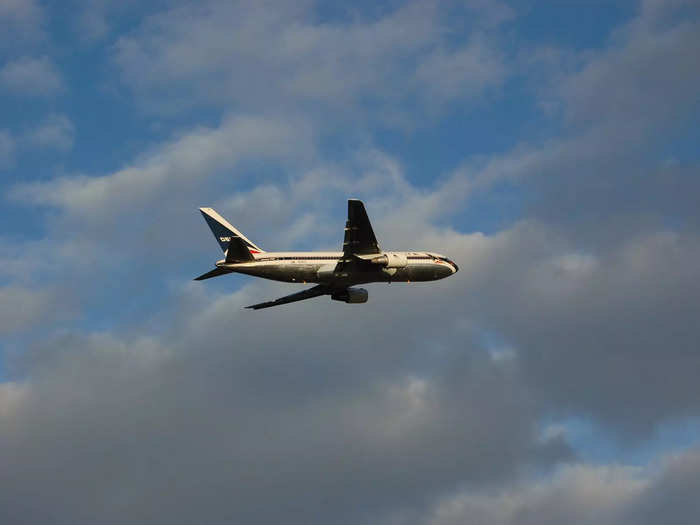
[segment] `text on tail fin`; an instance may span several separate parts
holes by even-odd
[[[252,254],[265,252],[248,239],[238,230],[212,208],[202,207],[200,211],[220,246],[222,251],[226,253],[232,238],[239,238],[246,246]]]

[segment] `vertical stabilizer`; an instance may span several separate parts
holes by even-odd
[[[354,254],[358,255],[375,254],[381,253],[380,249],[369,219],[362,201],[355,199],[348,199],[348,218],[346,223],[343,247],[344,254]]]
[[[247,248],[251,254],[261,253],[265,251],[256,245],[245,236],[212,208],[202,207],[200,211],[224,253],[228,250],[230,244],[233,239],[238,238]]]

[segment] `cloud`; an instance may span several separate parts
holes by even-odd
[[[42,39],[44,36],[43,28],[44,18],[44,13],[42,8],[36,0],[0,0],[0,50],[4,47],[15,46],[19,44],[30,43]]]
[[[442,500],[429,515],[408,523],[425,523],[431,525],[455,525],[470,521],[495,525],[528,525],[536,523],[544,525],[570,522],[582,524],[620,525],[670,523],[684,523],[698,512],[698,504],[692,495],[697,488],[700,469],[700,457],[696,448],[679,454],[666,456],[658,463],[645,468],[622,466],[599,466],[580,464],[566,465],[542,480],[535,482],[529,480],[496,490],[465,490]]]
[[[269,249],[295,248],[303,241],[333,249],[339,244],[344,211],[338,204],[349,194],[365,197],[382,246],[397,249],[416,247],[441,251],[458,261],[461,269],[441,297],[453,319],[467,320],[485,332],[496,333],[507,342],[530,391],[537,396],[540,407],[563,415],[574,409],[630,436],[646,436],[658,422],[694,413],[699,407],[691,373],[696,363],[691,350],[696,337],[691,314],[697,310],[699,245],[696,235],[655,228],[624,237],[622,242],[582,245],[565,223],[554,226],[542,221],[523,221],[493,236],[464,235],[434,225],[456,211],[487,179],[496,162],[506,169],[518,163],[506,158],[487,164],[482,170],[459,170],[431,190],[419,190],[406,181],[399,162],[379,150],[365,150],[343,167],[303,163],[286,181],[272,179],[216,198],[213,203],[247,234]],[[128,261],[140,261],[176,250],[182,261],[212,244],[195,213],[183,214],[182,209],[195,209],[207,196],[205,181],[236,166],[242,154],[295,158],[298,134],[277,121],[231,118],[218,127],[195,130],[150,151],[130,167],[102,177],[77,180],[69,178],[17,188],[16,196],[57,207],[71,239],[81,238],[90,247],[74,250],[79,259],[86,251],[114,265],[116,246],[126,281],[147,283],[150,270],[129,271]],[[145,229],[140,214],[146,205],[156,207]],[[180,232],[179,236],[162,235],[160,223]],[[667,376],[677,377],[672,390],[663,386]],[[182,238],[197,239],[197,244],[183,246]],[[159,201],[167,187],[169,206]],[[259,129],[260,143],[250,142]],[[310,193],[319,197],[309,203]]]
[[[223,119],[219,126],[199,127],[183,132],[142,154],[126,166],[111,173],[93,176],[80,175],[64,176],[39,182],[18,184],[7,193],[16,202],[54,209],[56,213],[44,230],[44,246],[40,249],[52,277],[62,282],[81,282],[68,292],[75,302],[90,310],[106,301],[114,305],[123,294],[130,295],[161,281],[162,273],[152,273],[159,265],[135,263],[144,259],[155,261],[167,254],[179,253],[182,271],[200,271],[192,263],[193,257],[200,265],[211,263],[208,259],[202,260],[202,254],[211,248],[211,239],[197,211],[198,206],[208,205],[222,198],[221,187],[238,188],[256,186],[259,170],[278,170],[281,164],[289,170],[315,156],[313,132],[302,119],[238,116]],[[97,268],[110,274],[109,284],[122,279],[129,284],[115,289],[112,284],[96,287],[88,284],[87,275],[93,275]],[[248,209],[250,217],[259,217],[262,210]],[[143,269],[134,273],[134,263]]]
[[[59,297],[53,291],[45,289],[31,289],[10,285],[0,287],[0,332],[5,335],[23,331],[28,328],[56,317],[55,315],[60,303]],[[58,317],[64,316],[69,310],[69,306],[64,304],[64,308],[60,310]]]
[[[485,191],[500,183],[514,184],[525,191],[524,215],[570,229],[587,244],[618,242],[630,236],[674,222],[697,228],[700,217],[689,196],[697,186],[699,165],[693,158],[669,163],[669,152],[676,138],[692,129],[692,120],[697,111],[697,93],[700,89],[700,72],[692,65],[693,57],[700,53],[700,23],[697,16],[672,16],[666,24],[656,25],[649,11],[644,11],[617,30],[607,47],[572,58],[570,53],[554,53],[553,70],[533,76],[537,101],[547,107],[558,108],[550,115],[560,133],[522,142],[510,151],[489,157],[481,163],[471,161],[463,169],[475,186]],[[600,227],[601,222],[607,224],[604,232]],[[678,13],[669,7],[666,13]]]
[[[50,96],[62,91],[65,87],[62,76],[47,56],[37,58],[26,57],[6,63],[0,70],[0,88],[17,95],[42,96]]]
[[[574,125],[612,126],[625,137],[634,137],[651,132],[660,133],[670,124],[684,117],[688,108],[697,102],[697,90],[700,85],[700,73],[693,67],[700,45],[700,22],[697,17],[688,17],[670,25],[655,26],[655,10],[645,9],[640,16],[621,30],[617,36],[622,45],[613,45],[588,61],[582,69],[566,79],[558,88],[565,105],[566,119]]]
[[[43,121],[37,127],[30,131],[26,137],[27,142],[32,146],[42,148],[49,148],[64,151],[72,149],[74,140],[75,131],[73,123],[66,115],[60,114],[51,114]]]
[[[14,187],[10,196],[45,213],[46,237],[21,244],[3,239],[1,272],[11,281],[0,292],[8,334],[22,338],[20,351],[6,354],[7,382],[0,385],[0,456],[8,458],[0,474],[0,520],[38,522],[274,522],[421,523],[439,525],[477,521],[496,524],[686,522],[697,514],[698,453],[695,448],[641,467],[583,464],[557,428],[557,418],[583,417],[628,445],[647,438],[657,425],[697,416],[700,404],[696,385],[700,267],[695,163],[667,160],[662,137],[686,132],[698,80],[689,58],[697,45],[697,20],[659,2],[649,2],[598,51],[551,53],[547,72],[538,71],[534,102],[552,108],[543,132],[503,153],[470,159],[434,183],[412,184],[403,169],[404,157],[382,150],[369,139],[382,115],[337,150],[325,142],[352,112],[428,112],[427,98],[453,103],[481,99],[515,74],[494,33],[513,11],[478,8],[464,40],[454,41],[443,5],[419,3],[377,11],[323,15],[308,4],[185,4],[150,16],[118,41],[112,51],[125,81],[143,101],[161,96],[177,112],[181,97],[198,109],[209,104],[226,114],[219,124],[186,128],[111,172],[63,176]],[[425,285],[370,285],[370,302],[359,307],[318,299],[264,312],[242,311],[240,307],[291,292],[287,285],[234,276],[190,284],[190,271],[220,255],[194,208],[210,203],[265,248],[339,248],[347,196],[364,198],[382,247],[432,249],[450,255],[461,268],[451,279]],[[516,189],[516,217],[493,235],[475,232],[462,214],[472,212],[506,184]],[[76,302],[86,319],[72,325],[54,322],[53,314]],[[68,145],[69,126],[55,113],[48,143]],[[53,283],[73,283],[59,293]],[[46,289],[33,288],[37,274]]]
[[[109,222],[118,214],[126,214],[130,209],[140,208],[160,199],[167,188],[171,196],[182,197],[187,188],[194,188],[205,183],[212,176],[232,168],[242,160],[253,158],[292,158],[309,154],[313,147],[309,139],[309,130],[302,123],[273,118],[237,116],[225,119],[217,128],[199,127],[181,135],[145,154],[134,164],[107,175],[94,177],[80,176],[63,177],[44,183],[36,183],[20,186],[13,193],[18,197],[32,202],[59,207],[70,216],[90,217]]]
[[[700,452],[696,447],[685,452],[672,455],[665,459],[662,470],[640,496],[636,504],[627,506],[623,513],[622,522],[632,524],[651,525],[663,520],[667,523],[679,525],[687,521],[688,517],[697,515],[700,510],[700,505],[694,495],[700,487]]]
[[[72,25],[82,41],[81,44],[95,44],[99,42],[103,42],[115,32],[126,16],[141,16],[139,8],[141,4],[134,0],[92,0],[88,2],[81,0],[74,0],[74,5]]]
[[[483,17],[495,21],[491,7],[477,5],[467,10],[441,8],[436,2],[411,2],[375,16],[360,15],[323,21],[311,3],[277,5],[274,10],[263,4],[246,2],[231,3],[209,2],[197,7],[187,4],[147,18],[136,33],[120,38],[115,47],[115,60],[125,84],[157,108],[159,94],[166,88],[170,94],[187,93],[178,109],[215,103],[252,108],[288,108],[302,104],[307,113],[323,117],[330,110],[347,115],[349,111],[369,116],[362,108],[379,102],[401,113],[407,104],[412,112],[424,106],[432,106],[432,96],[436,90],[442,99],[471,99],[503,81],[506,71],[502,64],[503,58],[490,40],[475,38],[470,45],[454,50],[448,48],[445,27],[457,20],[479,20]],[[444,74],[447,68],[457,68],[456,78]],[[482,34],[477,25],[473,35]]]
[[[104,334],[58,336],[37,346],[12,365],[26,380],[3,417],[0,449],[14,452],[0,475],[2,510],[7,519],[20,513],[32,522],[49,515],[66,524],[88,514],[103,524],[128,519],[182,524],[202,515],[237,521],[255,516],[259,523],[321,521],[342,514],[347,522],[373,520],[411,501],[419,509],[455,483],[485,483],[506,477],[518,464],[548,464],[570,453],[560,442],[539,442],[528,394],[520,389],[516,371],[508,362],[496,362],[476,350],[466,336],[460,346],[450,347],[454,329],[415,327],[387,339],[380,307],[354,311],[356,331],[346,331],[347,310],[327,308],[321,317],[277,312],[272,319],[249,315],[238,307],[255,289],[216,298],[188,288],[180,311],[194,313],[168,321],[170,328],[163,338],[134,333],[120,337]],[[417,365],[425,351],[443,351],[445,359],[431,371]],[[421,307],[400,313],[397,323],[424,317]],[[295,314],[307,313],[310,305],[301,304]],[[33,486],[31,506],[23,494]],[[61,466],[71,465],[69,480]],[[90,486],[91,497],[85,500],[84,487]]]
[[[477,97],[490,87],[502,85],[508,74],[508,70],[505,65],[503,58],[496,49],[477,39],[462,48],[453,51],[437,50],[428,56],[418,67],[416,71],[416,77],[422,88],[442,100],[463,99],[471,99]]]
[[[698,262],[700,258],[700,239],[695,235],[664,232],[645,235],[599,252],[582,253],[562,231],[541,225],[525,223],[491,237],[474,238],[469,244],[451,246],[448,253],[460,263],[460,273],[452,278],[453,286],[463,294],[462,305],[456,307],[479,326],[497,333],[514,347],[527,382],[555,412],[587,414],[617,430],[638,436],[648,434],[659,421],[696,414],[700,406],[692,372],[699,363],[694,351],[697,335],[692,314],[698,307]],[[667,377],[674,377],[673,385],[668,385]]]

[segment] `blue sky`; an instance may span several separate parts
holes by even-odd
[[[659,515],[683,524],[696,515],[700,474],[697,313],[700,309],[700,216],[697,211],[700,104],[700,14],[696,0],[593,2],[359,2],[151,2],[0,0],[0,179],[3,216],[0,247],[0,456],[10,458],[0,474],[0,517],[6,523],[243,522],[453,524],[475,519],[484,523],[658,523]],[[454,278],[427,286],[370,286],[370,302],[360,307],[326,304],[323,299],[258,313],[240,307],[289,293],[287,286],[236,276],[194,283],[191,279],[209,269],[219,252],[196,208],[211,205],[265,249],[333,249],[340,246],[347,197],[363,198],[382,247],[445,252],[461,266]]]

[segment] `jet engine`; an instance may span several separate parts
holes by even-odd
[[[360,288],[348,288],[341,292],[335,293],[331,295],[331,300],[342,301],[348,303],[363,303],[367,302],[368,298],[368,293],[366,289]]]
[[[379,256],[372,259],[371,260],[372,263],[381,265],[387,268],[405,268],[408,263],[407,257],[405,254],[393,252],[385,252]]]

